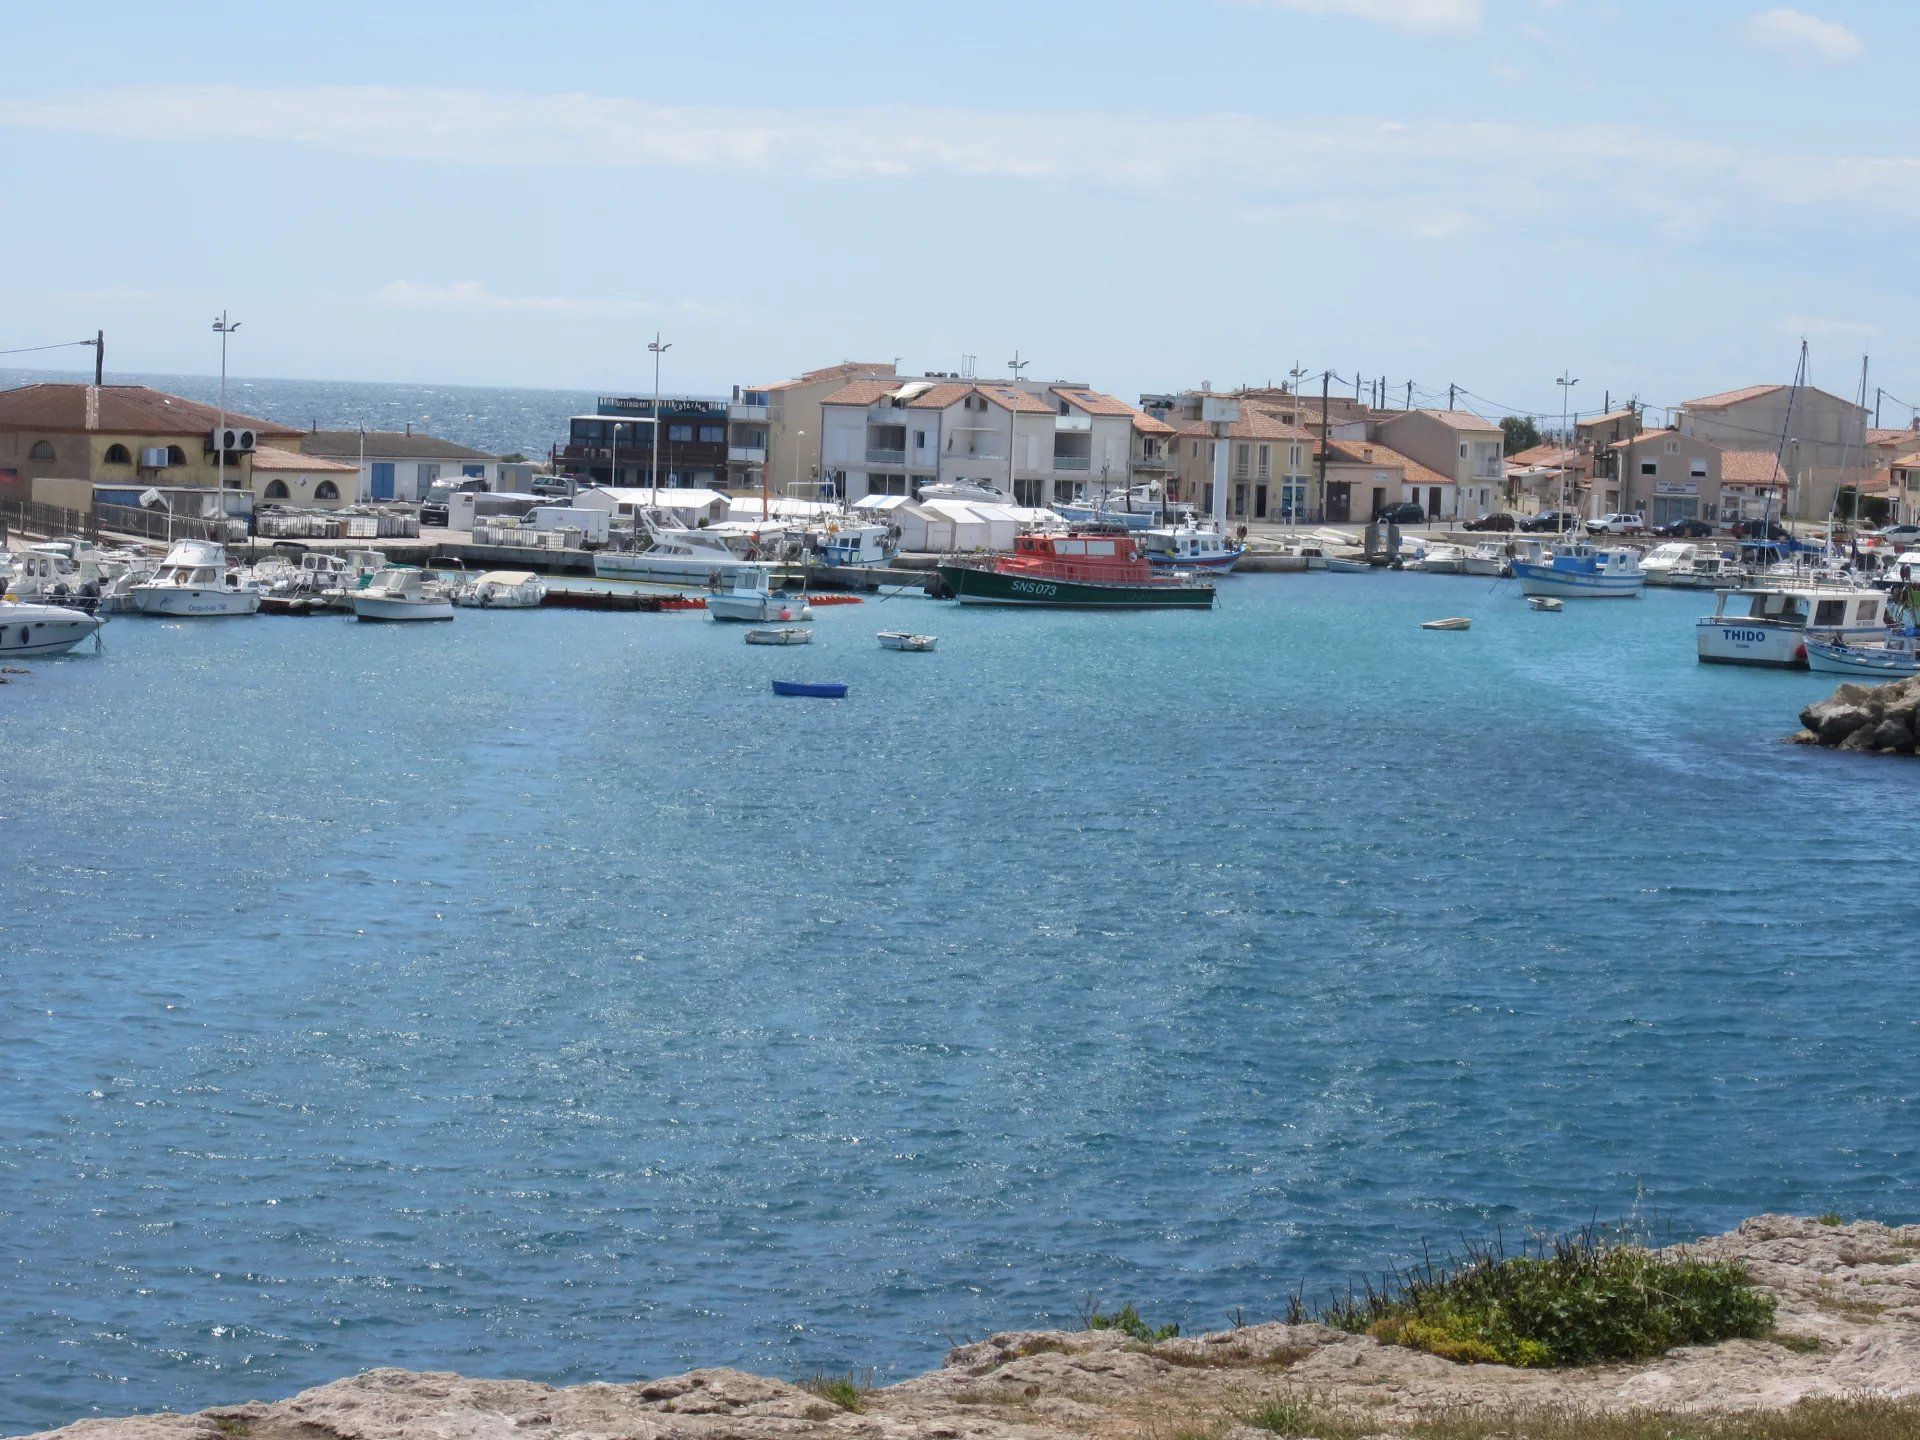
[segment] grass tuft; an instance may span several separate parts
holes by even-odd
[[[1330,1324],[1463,1363],[1500,1363],[1525,1367],[1568,1366],[1650,1358],[1678,1346],[1766,1336],[1772,1329],[1776,1302],[1739,1265],[1653,1251],[1637,1240],[1596,1226],[1536,1244],[1519,1255],[1508,1255],[1501,1244],[1468,1247],[1459,1259],[1436,1261],[1430,1257],[1417,1269],[1395,1273],[1327,1307],[1324,1317]]]
[[[1840,1399],[1809,1399],[1778,1411],[1744,1411],[1718,1414],[1641,1410],[1603,1413],[1570,1408],[1504,1411],[1474,1409],[1447,1413],[1416,1422],[1409,1433],[1416,1440],[1581,1440],[1920,1440],[1920,1398],[1890,1399],[1855,1397]]]
[[[1816,1223],[1829,1227],[1839,1227],[1846,1223],[1843,1217],[1836,1212],[1828,1211],[1816,1217]]]
[[[1179,1325],[1171,1323],[1153,1328],[1141,1317],[1131,1302],[1126,1302],[1116,1312],[1104,1313],[1090,1306],[1085,1320],[1089,1330],[1114,1330],[1142,1343],[1151,1344],[1178,1337],[1180,1332]]]
[[[866,1399],[872,1387],[860,1385],[851,1375],[832,1376],[821,1373],[800,1381],[801,1388],[849,1412],[860,1413],[865,1411]]]

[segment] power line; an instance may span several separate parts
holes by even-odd
[[[38,352],[63,348],[82,347],[92,348],[96,343],[92,338],[79,341],[65,342],[9,349],[0,349],[0,355],[8,355]]]

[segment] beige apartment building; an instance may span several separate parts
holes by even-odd
[[[1431,520],[1467,520],[1497,507],[1504,498],[1506,476],[1504,433],[1498,425],[1468,412],[1423,409],[1400,412],[1369,425],[1373,438],[1435,472],[1441,479],[1424,487],[1428,494],[1406,498],[1419,500]]]
[[[1760,384],[1688,401],[1677,410],[1676,428],[1722,449],[1777,453],[1785,436],[1785,468],[1789,478],[1788,513],[1796,517],[1826,516],[1840,485],[1864,485],[1871,463],[1867,450],[1869,412],[1862,406],[1814,387]]]
[[[796,482],[804,482],[815,477],[822,445],[822,401],[855,380],[893,377],[897,371],[893,362],[848,362],[804,372],[799,377],[765,387],[749,400],[736,400],[735,407],[756,402],[764,395],[764,415],[750,419],[751,411],[744,413],[739,424],[758,428],[763,450],[759,465],[764,467],[768,487],[777,495]],[[730,453],[736,438],[744,443],[757,437],[751,434],[730,435]],[[741,474],[748,472],[752,462],[742,461]],[[729,477],[735,473],[730,457]],[[735,422],[730,410],[730,432]]]
[[[1313,436],[1301,428],[1283,422],[1251,404],[1241,404],[1239,418],[1226,428],[1224,439],[1216,439],[1211,425],[1198,419],[1186,419],[1173,426],[1174,475],[1169,497],[1193,504],[1206,514],[1212,510],[1215,446],[1228,445],[1227,520],[1237,523],[1312,519]]]

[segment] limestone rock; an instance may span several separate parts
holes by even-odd
[[[599,1383],[560,1388],[529,1382],[380,1368],[281,1400],[177,1415],[81,1421],[37,1440],[572,1440],[1040,1440],[1191,1433],[1272,1440],[1242,1422],[1280,1389],[1309,1395],[1319,1409],[1359,1415],[1388,1435],[1426,1417],[1466,1407],[1741,1409],[1784,1406],[1811,1396],[1920,1394],[1920,1226],[1836,1224],[1765,1214],[1691,1248],[1706,1257],[1739,1262],[1778,1299],[1777,1333],[1798,1342],[1743,1341],[1677,1350],[1644,1364],[1552,1371],[1461,1365],[1318,1325],[1267,1324],[1143,1345],[1115,1332],[1009,1332],[953,1349],[939,1369],[865,1396],[862,1408],[851,1412],[792,1383],[721,1368],[622,1384]]]

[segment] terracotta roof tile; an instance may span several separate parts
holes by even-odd
[[[1577,427],[1587,427],[1603,425],[1616,421],[1635,418],[1640,413],[1631,407],[1607,412],[1582,419],[1576,419]]]
[[[803,385],[838,378],[848,380],[892,373],[894,366],[888,362],[843,362],[837,365],[830,366],[804,372],[797,378],[779,382],[765,387],[770,391],[779,391]]]
[[[1170,435],[1176,433],[1174,426],[1143,411],[1134,410],[1133,428],[1143,434],[1156,435]]]
[[[210,435],[221,417],[218,408],[139,385],[92,386],[78,383],[41,383],[0,391],[0,429],[143,435]],[[291,437],[302,433],[293,427],[228,410],[227,423],[255,430],[259,436]]]
[[[1370,441],[1333,439],[1327,443],[1329,463],[1343,460],[1347,463],[1384,466],[1400,466],[1403,471],[1403,479],[1408,483],[1425,486],[1454,484],[1452,479],[1386,445]]]
[[[1526,466],[1549,466],[1570,471],[1585,471],[1591,469],[1593,457],[1590,450],[1576,447],[1563,451],[1561,446],[1549,442],[1526,449],[1507,457],[1508,463]]]
[[[1724,450],[1721,457],[1721,477],[1724,484],[1770,486],[1774,488],[1785,488],[1787,479],[1774,452],[1754,450]]]
[[[1306,430],[1279,420],[1269,412],[1249,404],[1242,404],[1239,419],[1227,431],[1227,438],[1249,440],[1287,440],[1311,441],[1318,438]],[[1201,420],[1187,420],[1178,425],[1176,433],[1182,437],[1211,438],[1213,434],[1212,426]]]
[[[869,406],[887,398],[905,382],[895,378],[884,378],[855,380],[823,398],[820,403],[826,405]]]
[[[1112,396],[1078,387],[1056,387],[1052,391],[1072,405],[1088,414],[1112,417],[1131,417],[1136,413],[1134,408]]]
[[[253,453],[252,465],[255,471],[263,470],[353,474],[358,472],[355,465],[277,447],[259,446]]]
[[[980,384],[972,388],[1003,408],[1025,413],[1054,414],[1053,408],[1033,394],[1004,385]]]
[[[1753,385],[1686,401],[1682,408],[1693,409],[1718,408],[1757,398],[1780,390],[1787,387],[1777,383]]]
[[[1500,433],[1501,427],[1496,423],[1469,412],[1465,412],[1423,408],[1414,412],[1437,420],[1451,428],[1462,431]]]
[[[975,388],[971,383],[940,382],[908,401],[908,408],[921,409],[944,409],[974,392]]]

